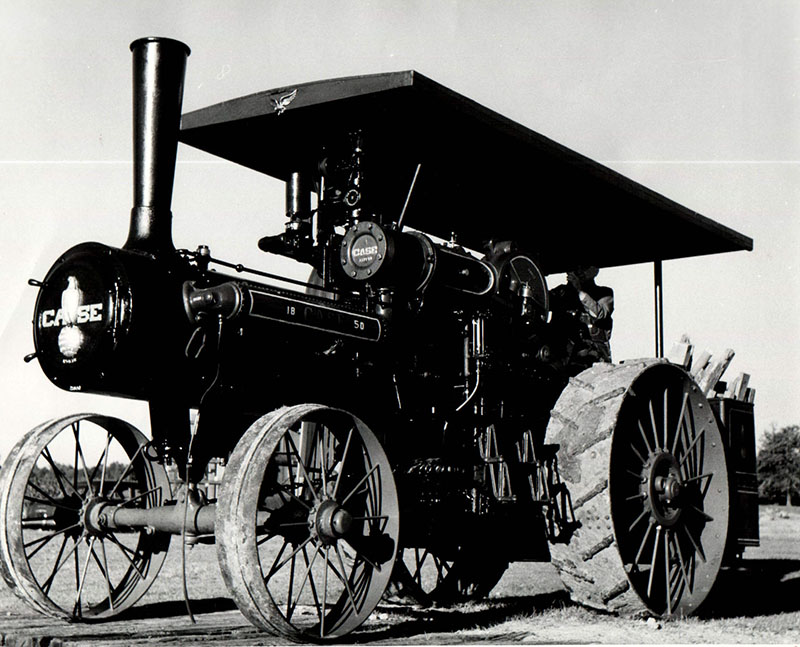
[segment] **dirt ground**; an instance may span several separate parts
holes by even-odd
[[[717,589],[702,615],[682,620],[637,620],[604,615],[571,604],[551,564],[513,564],[487,600],[446,609],[380,604],[367,622],[349,638],[351,643],[398,644],[530,643],[535,644],[663,644],[800,643],[800,509],[766,507],[761,510],[761,547],[746,551],[743,568],[726,571],[720,577]],[[179,553],[175,545],[164,569],[147,596],[121,619],[97,624],[66,624],[37,615],[0,583],[0,645],[73,645],[88,646],[185,645],[203,644],[210,646],[285,644],[283,640],[258,632],[243,618],[228,597],[217,566],[214,546],[198,546],[189,551],[187,566],[190,601],[196,624],[189,618],[182,595]]]

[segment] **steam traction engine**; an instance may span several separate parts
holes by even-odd
[[[363,623],[386,592],[421,602],[447,603],[484,596],[513,560],[553,560],[576,600],[598,608],[663,615],[689,614],[706,598],[726,554],[741,552],[750,518],[729,519],[732,499],[739,495],[725,455],[752,444],[752,408],[740,415],[736,435],[684,369],[659,358],[599,364],[579,353],[580,327],[551,312],[545,275],[581,264],[608,266],[750,248],[750,239],[708,220],[411,71],[325,81],[256,94],[182,115],[182,86],[188,47],[174,40],[149,38],[134,42],[134,202],[128,240],[121,248],[87,242],[65,252],[40,283],[34,322],[35,356],[49,380],[62,389],[141,399],[150,403],[152,438],[120,420],[97,414],[74,415],[36,427],[15,446],[0,474],[1,563],[4,577],[15,592],[42,613],[67,619],[102,619],[122,612],[146,593],[164,561],[171,534],[185,542],[216,541],[223,578],[239,608],[256,626],[295,639],[340,637]],[[171,195],[178,140],[286,182],[286,231],[259,240],[261,250],[309,265],[310,279],[299,281],[215,258],[208,246],[176,251],[171,236]],[[212,458],[228,462],[218,500],[207,500],[196,487]],[[178,470],[178,483],[166,477],[170,464]]]

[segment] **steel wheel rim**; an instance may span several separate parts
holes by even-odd
[[[137,507],[150,507],[170,498],[170,486],[165,470],[146,456],[147,439],[135,428],[120,420],[98,415],[85,414],[64,418],[36,428],[20,441],[6,462],[1,489],[2,551],[5,577],[20,597],[45,614],[75,620],[95,620],[113,616],[135,604],[153,583],[166,557],[170,536],[163,533],[100,531],[96,525],[90,530],[86,522],[89,516],[99,511],[105,501]],[[111,456],[127,457],[116,478],[108,468]],[[72,442],[73,460],[68,464],[59,460],[64,446]],[[67,586],[66,579],[74,579],[73,587]]]
[[[609,459],[609,492],[615,539],[630,585],[652,613],[669,616],[690,614],[707,596],[717,577],[726,544],[729,506],[727,468],[721,434],[709,404],[694,382],[679,368],[664,365],[655,367],[634,382],[622,405]]]
[[[240,442],[251,448],[232,458],[227,469],[236,468],[242,476],[223,485],[222,511],[231,503],[230,513],[217,514],[217,531],[223,575],[240,609],[254,624],[292,639],[319,640],[342,637],[360,625],[375,608],[388,584],[397,550],[398,513],[397,496],[389,463],[376,438],[361,421],[347,413],[317,405],[302,405],[285,409],[283,415],[269,414],[256,423]],[[240,523],[244,529],[241,546],[234,546],[228,531]]]

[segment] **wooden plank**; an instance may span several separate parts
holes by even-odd
[[[740,372],[733,381],[729,383],[724,393],[723,397],[732,399],[736,398],[742,378],[744,374]]]
[[[693,344],[681,342],[675,342],[665,357],[672,363],[679,365],[688,370],[692,363]]]
[[[735,354],[732,349],[727,349],[720,355],[714,356],[703,371],[698,382],[698,384],[705,395],[709,395],[730,364]]]
[[[702,372],[707,366],[712,356],[711,352],[705,349],[692,363],[690,371],[696,382],[699,382]]]
[[[746,401],[747,392],[749,385],[750,375],[746,373],[742,373],[742,379],[739,386],[737,391],[734,395],[735,398],[739,400]]]

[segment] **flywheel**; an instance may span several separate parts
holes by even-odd
[[[717,578],[727,538],[729,513],[729,485],[723,440],[712,409],[700,389],[682,368],[660,359],[645,359],[618,364],[597,364],[571,379],[552,410],[546,440],[561,445],[558,454],[560,474],[570,493],[572,507],[580,525],[568,543],[551,546],[551,557],[574,601],[587,606],[632,615],[680,616],[690,614],[705,600]]]

